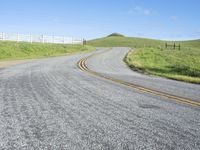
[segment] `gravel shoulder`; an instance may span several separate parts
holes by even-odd
[[[30,62],[35,60],[37,59],[31,59],[27,60],[19,60],[5,61],[0,61],[0,69],[12,66],[24,63]]]

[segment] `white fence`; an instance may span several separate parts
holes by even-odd
[[[67,37],[55,36],[36,35],[28,34],[30,35],[20,34],[11,34],[3,33],[4,32],[0,33],[0,40],[5,41],[10,41],[23,42],[27,42],[34,43],[32,42],[43,43],[47,43],[64,44],[83,44],[83,42],[84,40],[80,38]]]

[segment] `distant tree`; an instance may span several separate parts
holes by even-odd
[[[117,33],[113,33],[107,36],[110,37],[117,36],[120,37],[126,37],[124,35]]]

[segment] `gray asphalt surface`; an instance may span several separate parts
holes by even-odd
[[[124,56],[131,50],[127,48],[114,48],[112,49],[104,49],[108,52],[104,53],[101,52],[101,54],[91,58],[87,61],[87,66],[92,70],[103,74],[107,76],[109,76],[129,82],[144,86],[145,87],[161,91],[175,95],[191,99],[198,101],[200,101],[200,85],[195,84],[191,84],[178,81],[171,80],[159,77],[141,74],[141,73],[134,72],[128,68],[126,64],[123,61]]]
[[[196,150],[200,149],[200,108],[189,106],[155,96],[138,92],[132,89],[109,82],[89,75],[78,69],[76,64],[78,60],[90,54],[80,55],[50,58],[27,63],[0,70],[0,149],[17,149],[21,150],[44,149],[50,149],[54,150],[58,149],[81,150],[92,149],[96,150],[107,149],[116,149],[120,150],[125,149],[174,149],[187,150],[191,149]],[[198,99],[200,86],[154,77],[149,77],[130,71],[121,60],[129,49],[123,48],[116,48],[108,52],[94,57],[87,61],[87,65],[92,69],[108,75],[140,83],[152,87],[172,92],[176,89],[178,94]],[[107,49],[99,49],[97,53]],[[160,82],[163,82],[163,86]]]

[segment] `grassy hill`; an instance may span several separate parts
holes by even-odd
[[[118,36],[111,36],[103,38],[92,40],[87,43],[91,45],[98,47],[130,47],[135,50],[127,54],[124,60],[131,68],[141,70],[151,74],[182,81],[190,82],[195,83],[200,83],[200,40],[186,41],[177,41],[176,43],[181,45],[181,50],[170,48],[165,48],[165,43],[173,44],[173,42],[156,40],[141,38],[137,38]]]
[[[180,42],[184,47],[193,48],[200,48],[200,40],[191,40],[189,41],[184,41]]]
[[[155,46],[164,45],[165,42],[158,40],[156,40],[141,38],[126,37],[120,36],[110,36],[103,38],[99,39],[95,39],[95,40],[88,41],[88,45],[91,45],[97,47],[137,47],[135,48],[141,47],[148,46],[146,47],[151,46]]]
[[[56,56],[70,54],[80,52],[86,52],[92,50],[94,50],[94,47],[90,46],[76,45],[72,45],[54,44],[50,44],[34,43],[30,44],[32,43],[19,42],[19,43],[16,42],[0,41],[0,61],[9,60],[23,59],[48,57],[52,56]]]

